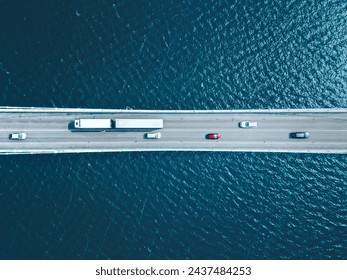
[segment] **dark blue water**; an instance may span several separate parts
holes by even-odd
[[[166,109],[321,108],[347,107],[347,2],[342,0],[311,1],[307,0],[171,1],[31,1],[1,0],[0,5],[0,104],[4,106],[23,106],[109,108]],[[0,157],[0,259],[347,259],[347,157],[343,155],[322,155],[243,153],[146,152],[140,153],[4,156]]]

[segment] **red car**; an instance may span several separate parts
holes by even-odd
[[[206,138],[209,139],[220,139],[220,137],[221,137],[219,133],[210,133],[206,135]]]

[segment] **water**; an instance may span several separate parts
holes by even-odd
[[[0,4],[0,105],[21,106],[105,108],[163,109],[316,108],[347,107],[347,5],[345,1],[250,1],[104,1],[40,1],[32,3],[2,0]],[[270,154],[263,153],[135,152],[130,153],[5,156],[0,157],[0,258],[5,259],[346,259],[347,235],[347,171],[347,159],[345,155]]]

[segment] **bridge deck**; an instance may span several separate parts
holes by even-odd
[[[27,153],[81,152],[122,151],[184,150],[245,151],[294,152],[329,153],[347,153],[347,109],[321,111],[289,110],[261,112],[263,111],[201,112],[180,112],[176,113],[125,111],[112,113],[95,111],[91,112],[38,111],[22,110],[13,111],[2,109],[0,113],[0,154]],[[114,129],[104,132],[84,132],[71,129],[71,124],[75,118],[162,118],[164,122],[164,128],[159,130],[127,131],[121,131]],[[242,129],[238,128],[238,122],[245,120],[258,121],[258,128]],[[310,133],[309,139],[289,139],[289,132],[306,131]],[[9,140],[8,135],[15,132],[26,132],[28,139],[21,141]],[[161,131],[162,139],[145,139],[144,134],[151,131]],[[207,133],[220,133],[222,137],[218,140],[208,140],[204,138]]]

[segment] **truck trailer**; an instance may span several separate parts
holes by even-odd
[[[112,128],[112,123],[111,119],[76,119],[74,122],[74,128],[81,129],[108,129]]]
[[[115,128],[126,129],[139,129],[150,128],[154,128],[158,129],[163,128],[163,119],[115,119]]]

